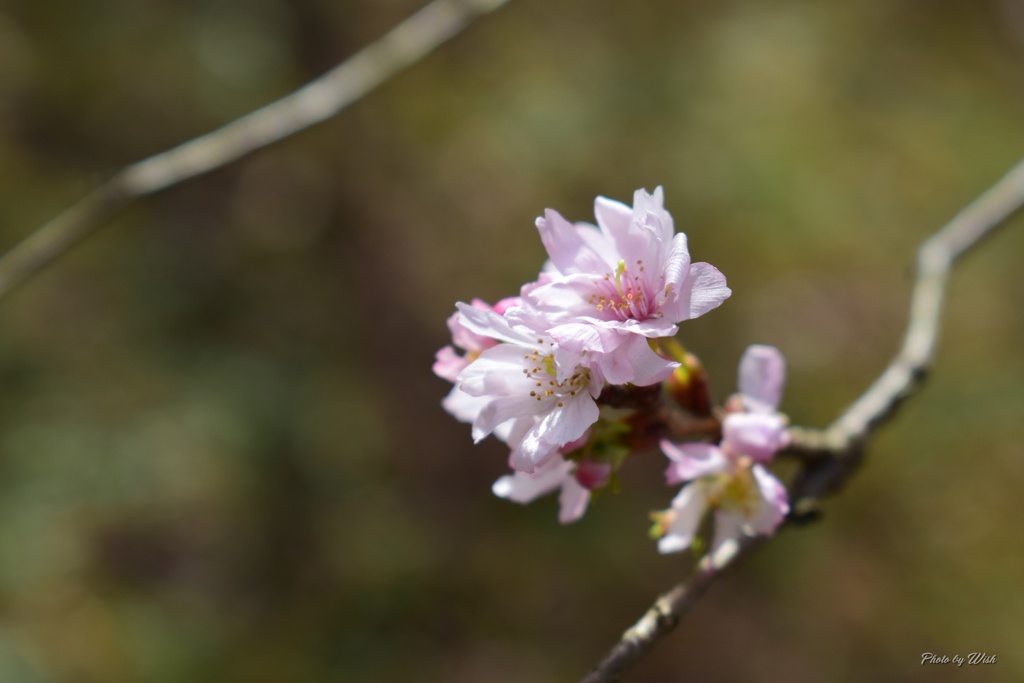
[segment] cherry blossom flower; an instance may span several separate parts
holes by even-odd
[[[670,483],[677,483],[682,475],[691,480],[674,499],[669,510],[656,515],[657,529],[662,535],[657,545],[661,553],[679,552],[692,545],[703,516],[708,509],[713,510],[715,530],[710,553],[716,553],[726,541],[746,535],[771,535],[790,511],[784,486],[761,466],[748,457],[730,458],[717,447],[706,444],[687,444],[679,447],[663,440],[662,449],[677,467],[671,470]]]
[[[495,482],[492,489],[495,495],[522,504],[529,503],[539,497],[559,490],[559,521],[564,525],[580,519],[587,509],[591,496],[591,490],[601,487],[607,482],[612,470],[611,464],[588,461],[577,463],[558,455],[550,458],[532,474],[519,471],[502,477]]]
[[[697,443],[673,444],[666,440],[661,442],[661,449],[671,461],[665,474],[668,484],[688,483],[673,500],[671,508],[658,516],[658,530],[664,534],[658,544],[662,553],[675,552],[691,545],[705,510],[714,509],[715,525],[713,553],[727,540],[743,535],[772,534],[788,512],[787,496],[783,485],[760,465],[771,460],[777,451],[789,444],[786,417],[777,411],[785,378],[785,361],[775,347],[755,345],[746,349],[739,368],[739,394],[730,401],[729,412],[723,420],[721,445]]]
[[[646,339],[676,335],[679,322],[697,317],[720,305],[731,293],[722,274],[708,263],[691,263],[685,233],[675,233],[673,219],[664,208],[661,186],[652,194],[637,189],[633,208],[600,196],[595,202],[596,226],[584,223],[572,224],[551,208],[536,223],[550,258],[552,282],[524,294],[524,307],[541,312],[550,322],[549,334],[565,349],[591,352],[610,383],[651,384],[666,379],[676,365],[652,352]]]
[[[586,354],[566,351],[543,331],[543,320],[523,318],[533,325],[513,326],[508,319],[494,312],[459,303],[459,323],[473,333],[503,342],[484,350],[458,376],[459,388],[474,399],[473,437],[478,442],[500,427],[507,429],[507,442],[512,449],[511,463],[518,471],[533,472],[559,448],[578,439],[600,416],[595,400],[605,382],[600,370],[585,366]]]

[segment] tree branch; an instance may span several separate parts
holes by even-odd
[[[959,213],[944,227],[924,242],[917,252],[917,277],[912,296],[908,325],[901,349],[875,383],[836,420],[827,429],[827,441],[842,449],[867,438],[878,425],[893,415],[899,404],[917,389],[933,358],[938,334],[945,288],[952,266],[960,257],[998,226],[1019,210],[1024,202],[1024,161],[1021,161],[993,186]]]
[[[898,406],[919,387],[934,356],[946,283],[955,261],[1024,206],[1024,160],[922,244],[917,253],[917,275],[912,297],[907,328],[902,347],[879,378],[825,430],[791,429],[794,443],[790,450],[804,457],[803,466],[791,488],[790,497],[793,502],[789,522],[800,522],[816,518],[820,499],[838,490],[859,466],[866,441],[877,428],[894,414]],[[613,683],[669,633],[723,572],[768,539],[747,537],[722,549],[716,557],[704,556],[691,577],[660,596],[653,605],[623,636],[580,683]]]
[[[248,154],[330,118],[404,68],[416,62],[466,27],[476,18],[500,7],[507,0],[434,0],[382,37],[322,76],[287,96],[248,114],[212,132],[124,168],[91,194],[28,236],[0,259],[0,296],[4,295],[93,231],[136,198],[151,194],[226,165]]]
[[[705,556],[698,564],[690,580],[678,584],[660,596],[638,621],[624,633],[620,639],[589,674],[582,679],[580,683],[608,683],[619,680],[625,671],[650,651],[657,642],[677,626],[680,620],[697,602],[724,571],[738,559],[763,543],[767,539],[746,537],[733,544],[726,544],[717,556]]]

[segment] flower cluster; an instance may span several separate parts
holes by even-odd
[[[722,274],[708,263],[691,263],[686,234],[676,232],[659,186],[653,193],[637,190],[631,207],[599,196],[595,202],[596,225],[570,222],[550,208],[535,222],[549,257],[536,281],[523,286],[518,295],[491,305],[479,300],[457,304],[457,311],[448,321],[453,343],[438,351],[434,372],[454,385],[442,404],[455,418],[471,424],[476,442],[491,434],[509,445],[511,473],[493,484],[494,494],[522,504],[558,490],[563,524],[582,517],[594,491],[616,482],[615,470],[637,445],[632,432],[658,430],[602,409],[609,386],[620,388],[620,394],[635,396],[649,386],[661,402],[660,382],[677,382],[693,357],[672,340],[680,322],[698,317],[722,304],[731,293]],[[731,533],[729,525],[761,531],[777,524],[777,514],[785,505],[785,490],[759,466],[785,444],[785,419],[775,411],[782,380],[781,356],[768,358],[757,347],[746,356],[741,374],[741,394],[722,423],[722,445],[662,443],[664,452],[673,460],[670,479],[673,483],[693,480],[661,518],[664,534],[659,547],[666,552],[690,545],[705,507],[734,514],[718,524],[723,533]],[[775,512],[764,512],[755,497]]]

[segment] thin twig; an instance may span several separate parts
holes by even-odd
[[[404,68],[415,63],[471,23],[473,19],[501,7],[507,0],[434,0],[377,40],[322,76],[287,96],[248,114],[212,132],[124,168],[91,194],[28,236],[0,259],[0,296],[4,295],[100,226],[134,199],[159,191],[218,168],[333,116]]]
[[[638,621],[623,634],[621,638],[590,673],[582,679],[580,683],[603,683],[619,680],[623,673],[651,650],[658,641],[676,627],[681,619],[697,602],[726,569],[735,564],[736,559],[747,554],[766,539],[746,537],[734,545],[727,544],[724,552],[715,557],[705,556],[698,564],[692,576],[688,581],[680,583],[660,596]]]
[[[902,347],[878,380],[825,430],[792,429],[795,450],[816,456],[805,459],[803,468],[791,488],[790,496],[794,503],[790,521],[802,521],[814,515],[821,498],[838,490],[859,466],[865,442],[883,422],[893,415],[899,404],[919,387],[934,356],[946,283],[956,260],[1024,206],[1024,164],[1023,160],[994,185],[921,245],[917,253],[918,270],[911,303],[907,330]],[[727,556],[703,559],[692,576],[661,596],[636,624],[629,628],[581,683],[611,683],[620,679],[624,672],[646,654],[661,638],[674,629],[684,615],[728,567],[733,566],[766,539],[745,538]]]
[[[841,450],[867,438],[877,426],[893,414],[900,403],[918,387],[934,356],[946,283],[952,266],[962,255],[1021,208],[1024,203],[1024,162],[1023,160],[987,191],[960,212],[944,227],[924,242],[917,252],[917,278],[914,286],[907,329],[901,349],[877,381],[827,428],[828,440]]]

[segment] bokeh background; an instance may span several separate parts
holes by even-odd
[[[574,220],[589,220],[597,193],[628,201],[634,188],[660,185],[695,257],[720,267],[735,292],[725,306],[683,327],[682,341],[706,361],[719,399],[733,389],[738,356],[749,342],[774,343],[789,356],[790,377],[784,407],[798,425],[824,426],[881,371],[902,336],[916,245],[1024,155],[1024,10],[1016,0],[662,1],[513,0],[333,120],[214,173],[138,203],[0,304],[0,681],[18,683],[550,682],[576,680],[691,560],[659,556],[646,536],[648,511],[668,505],[660,455],[638,457],[622,472],[623,492],[603,497],[575,526],[558,526],[554,499],[522,507],[494,498],[488,488],[507,466],[500,443],[471,446],[469,431],[440,410],[448,386],[429,371],[455,300],[507,296],[535,274],[544,256],[532,220],[550,205]],[[786,532],[720,584],[629,681],[851,681],[1024,680],[1024,495],[1024,316],[1021,311],[1024,220],[1018,218],[969,257],[953,278],[937,366],[928,384],[874,440],[866,467],[816,526]],[[307,82],[381,34],[420,5],[417,0],[4,1],[0,6],[0,241],[7,248],[121,167],[216,127]],[[920,655],[978,652],[998,655],[990,667],[920,666]]]

